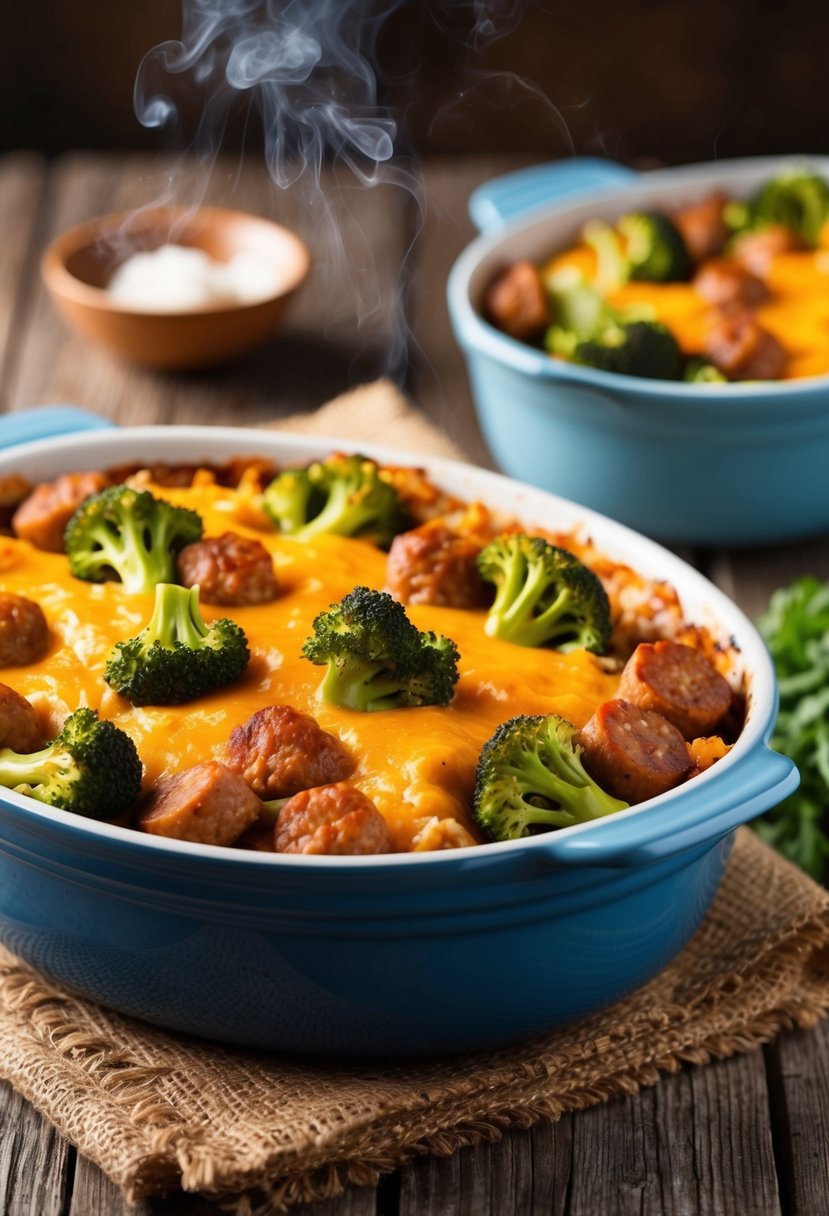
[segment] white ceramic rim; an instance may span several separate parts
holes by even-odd
[[[731,752],[693,780],[695,791],[731,770],[767,739],[776,706],[776,682],[770,658],[756,627],[724,593],[672,552],[622,524],[548,492],[468,464],[372,444],[357,444],[343,437],[305,436],[247,428],[183,426],[154,426],[88,431],[20,444],[0,453],[0,474],[22,471],[32,481],[51,479],[62,472],[87,470],[136,462],[144,458],[172,463],[217,462],[254,453],[290,464],[305,463],[335,450],[357,450],[384,463],[424,467],[438,484],[465,498],[476,498],[514,513],[527,522],[557,527],[582,527],[610,557],[626,562],[645,575],[664,578],[675,587],[691,621],[716,627],[716,636],[737,640],[747,685],[747,721]],[[449,864],[462,857],[488,857],[530,848],[544,841],[545,835],[434,852],[388,854],[369,857],[272,854],[158,838],[129,828],[80,817],[7,790],[1,790],[2,800],[39,819],[160,854],[189,856],[260,867],[272,865],[356,870],[368,866]],[[644,814],[682,797],[683,785],[613,815],[614,822]],[[556,830],[557,837],[601,830],[601,820]]]

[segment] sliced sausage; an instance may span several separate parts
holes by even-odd
[[[441,521],[434,521],[407,532],[398,534],[392,543],[388,556],[386,572],[386,589],[402,603],[427,604],[460,608],[483,607],[491,601],[491,589],[479,575],[476,560],[481,546],[472,537],[455,534]]]
[[[248,721],[234,729],[227,744],[225,760],[228,766],[242,777],[254,792],[265,800],[286,797],[308,788],[342,781],[353,772],[354,762],[343,744],[336,738],[322,729],[314,718],[286,705],[266,707],[256,712]]]
[[[280,811],[274,833],[276,852],[310,854],[363,855],[388,853],[392,851],[392,841],[386,822],[372,801],[358,789],[346,782],[339,782],[301,791],[288,800]]]
[[[730,380],[778,380],[785,372],[787,361],[786,350],[774,335],[762,327],[747,313],[738,313],[724,316],[709,329],[705,339],[705,354]]]
[[[676,786],[690,771],[692,764],[684,738],[677,728],[656,712],[636,706],[625,700],[617,699],[601,704],[580,733],[585,768],[601,787],[616,797],[633,804],[658,795]]]
[[[783,225],[769,225],[756,231],[744,233],[736,237],[732,245],[731,252],[733,257],[755,275],[765,277],[775,256],[783,253],[794,252],[803,249],[803,243],[796,233]]]
[[[27,699],[7,685],[0,683],[0,747],[6,747],[20,753],[32,753],[44,747],[44,739],[36,711]]]
[[[201,540],[185,546],[177,556],[178,577],[185,587],[199,586],[202,600],[210,604],[239,606],[269,602],[277,597],[278,587],[271,557],[261,541],[246,538],[229,530],[220,536]]]
[[[640,643],[629,659],[622,673],[616,695],[638,706],[658,712],[676,727],[687,740],[710,734],[731,707],[731,690],[726,680],[700,652],[689,646],[664,639],[655,643]]]
[[[16,535],[31,542],[37,548],[50,552],[63,553],[63,537],[67,523],[76,510],[87,497],[104,489],[109,483],[107,476],[101,471],[63,474],[53,482],[39,484],[14,513],[11,524]]]
[[[706,260],[697,271],[692,284],[696,292],[709,303],[719,308],[725,309],[734,307],[755,308],[768,298],[769,293],[763,280],[741,265],[729,259],[719,258]]]
[[[240,777],[216,761],[208,761],[161,779],[139,810],[137,826],[149,833],[176,839],[214,845],[230,845],[260,816],[260,801]]]
[[[49,630],[43,611],[37,603],[27,597],[8,592],[0,592],[0,666],[25,665],[38,661],[44,656],[49,646]]]
[[[15,512],[23,501],[32,491],[32,487],[26,478],[18,474],[0,475],[0,531],[6,533],[11,531],[11,521]]]
[[[724,208],[729,199],[723,192],[715,192],[699,202],[681,209],[673,215],[674,223],[679,230],[692,259],[696,262],[719,255],[724,248],[729,234],[729,230],[724,217]]]
[[[530,261],[519,261],[502,273],[490,286],[485,295],[484,312],[492,323],[509,335],[520,340],[531,340],[540,335],[550,323],[551,319],[545,288],[540,271]]]

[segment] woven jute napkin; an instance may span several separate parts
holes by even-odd
[[[746,830],[741,828],[715,903],[703,925],[684,951],[653,981],[614,1007],[517,1046],[460,1058],[394,1062],[310,1062],[221,1047],[155,1030],[59,990],[0,950],[0,1072],[79,1148],[103,1168],[132,1199],[175,1188],[223,1197],[238,1214],[285,1211],[292,1203],[334,1196],[349,1184],[365,1184],[417,1154],[447,1154],[457,1148],[652,1084],[687,1062],[698,1063],[752,1049],[787,1026],[812,1026],[829,1009],[829,895]],[[339,399],[308,419],[289,419],[276,425],[363,441],[376,438],[412,451],[451,453],[449,446],[386,384]]]

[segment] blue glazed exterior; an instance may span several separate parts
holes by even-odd
[[[698,928],[719,883],[736,828],[784,797],[797,783],[794,767],[766,746],[777,708],[771,665],[754,629],[723,596],[669,553],[597,517],[586,520],[597,538],[617,547],[635,543],[636,555],[676,579],[681,593],[708,601],[726,632],[737,636],[752,675],[750,719],[732,754],[694,781],[649,803],[593,824],[519,841],[440,853],[364,858],[269,855],[159,840],[125,828],[90,822],[3,790],[0,796],[0,940],[25,960],[76,992],[163,1027],[251,1047],[331,1056],[450,1053],[515,1041],[614,1001],[656,974]],[[100,466],[143,454],[216,458],[249,449],[249,433],[215,428],[152,428],[28,446],[0,460],[0,473],[17,465],[49,476],[57,468]],[[523,493],[495,475],[435,461],[434,476],[460,493],[465,479],[486,498]],[[259,435],[263,449],[295,459],[322,441]],[[530,509],[573,509],[537,495]]]
[[[602,844],[597,859],[575,849],[562,862],[554,845],[424,859],[419,865],[362,864],[359,884],[351,866],[256,864],[220,849],[213,856],[161,855],[128,830],[104,841],[71,816],[37,816],[12,804],[8,796],[0,801],[0,937],[12,951],[71,990],[156,1024],[214,1039],[267,1049],[341,1056],[411,1054],[467,1050],[514,1041],[610,1003],[652,977],[680,950],[701,922],[715,893],[733,840],[733,827],[792,785],[790,764],[762,750],[725,799],[741,797],[745,784],[763,792],[712,816],[722,797],[708,798],[706,810],[683,835],[663,827],[651,861],[632,818]]]
[[[780,162],[761,158],[631,176],[620,186],[620,166],[591,159],[580,177],[581,160],[536,168],[527,182],[516,175],[480,187],[469,204],[473,214],[488,230],[462,254],[449,277],[448,298],[454,332],[465,356],[480,423],[493,456],[504,471],[588,506],[656,538],[707,545],[767,543],[829,529],[829,499],[824,490],[829,461],[829,377],[794,382],[699,386],[622,377],[564,363],[499,333],[479,315],[480,298],[489,278],[519,255],[538,260],[567,245],[591,213],[611,217],[632,206],[673,206],[719,187],[742,194],[780,169]],[[827,158],[809,157],[808,162],[827,172]],[[547,204],[539,205],[546,184]]]

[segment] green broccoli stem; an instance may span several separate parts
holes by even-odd
[[[268,800],[263,800],[261,804],[260,819],[268,823],[276,824],[283,806],[290,800],[289,796],[276,799]]]
[[[329,661],[326,672],[320,687],[320,694],[325,701],[355,710],[373,711],[396,708],[394,702],[401,690],[401,683],[393,677],[380,678],[384,668],[382,664],[348,663],[334,658]]]
[[[527,804],[528,821],[534,823],[548,823],[556,827],[565,827],[603,817],[624,808],[627,804],[620,802],[589,781],[576,756],[567,760],[558,749],[548,749],[547,759],[559,771],[552,771],[533,750],[522,750],[519,764],[506,764],[504,772],[515,780],[517,788],[523,800],[529,795],[538,795],[561,805],[562,810],[548,810]]]
[[[328,489],[328,496],[320,512],[299,530],[301,537],[306,540],[322,534],[343,535],[353,535],[372,520],[373,514],[364,507],[365,492],[356,484],[346,480],[338,480]]]
[[[541,564],[529,567],[522,557],[517,556],[510,564],[506,577],[497,594],[485,627],[488,634],[529,647],[539,647],[563,633],[573,634],[572,622],[566,622],[560,629],[556,629],[556,620],[569,609],[572,599],[570,589],[563,587],[553,602],[540,612],[537,612],[538,604],[550,585],[549,577]]]
[[[161,583],[156,586],[155,604],[152,615],[144,633],[147,643],[157,640],[165,649],[173,649],[175,642],[193,648],[199,647],[209,631],[200,613],[199,596],[199,587],[185,588],[175,584]]]
[[[152,548],[148,549],[144,526],[130,514],[124,513],[121,525],[123,538],[116,544],[105,530],[100,530],[95,534],[107,563],[118,571],[125,591],[130,594],[145,592],[152,585],[168,581],[174,576],[174,568],[167,538],[167,529],[159,526],[159,535],[153,538]]]
[[[43,749],[29,754],[19,754],[8,748],[0,749],[0,785],[17,790],[41,801],[38,791],[38,787],[71,770],[74,765],[74,761],[69,753],[50,744]]]
[[[595,251],[597,262],[595,284],[601,293],[608,293],[616,290],[625,284],[629,277],[629,261],[623,249],[618,233],[606,222],[599,220],[594,220],[587,223],[583,231],[583,240]]]

